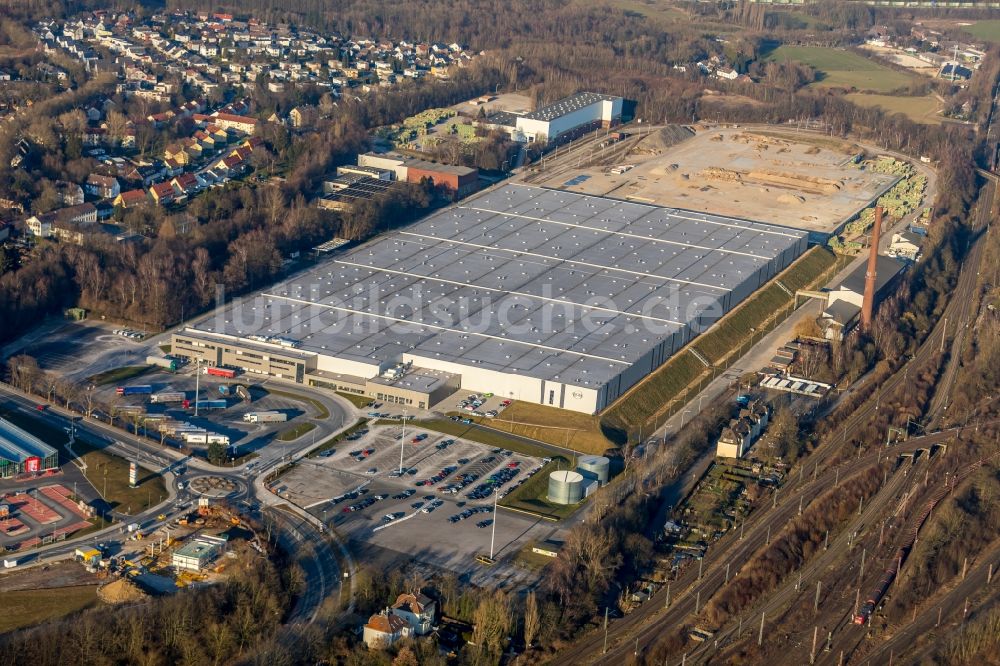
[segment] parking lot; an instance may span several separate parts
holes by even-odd
[[[41,481],[38,485],[19,488],[12,488],[0,493],[0,503],[10,513],[0,516],[0,546],[11,551],[22,551],[41,544],[65,539],[69,534],[90,526],[88,520],[90,513],[89,507],[82,507],[72,500],[72,491],[60,483]]]
[[[493,516],[494,487],[502,495],[544,464],[541,459],[407,426],[404,439],[402,425],[375,426],[358,439],[344,441],[329,455],[304,460],[272,484],[272,490],[328,522],[348,538],[406,554],[423,562],[460,572],[476,566],[475,556],[489,554],[494,519],[496,523],[495,554],[504,555],[515,551],[528,540],[546,537],[554,527],[533,517],[500,509],[499,516]],[[403,453],[403,474],[399,475],[401,446]],[[495,484],[487,484],[491,475],[497,479]]]
[[[253,452],[272,442],[277,434],[287,429],[295,419],[310,419],[319,416],[313,404],[282,395],[271,394],[256,386],[250,386],[251,401],[247,403],[234,394],[233,384],[247,384],[247,378],[242,377],[232,380],[204,375],[196,382],[193,367],[187,366],[175,373],[164,371],[150,371],[136,378],[95,388],[97,402],[113,405],[126,412],[119,416],[129,424],[132,420],[127,412],[129,407],[140,407],[146,415],[188,423],[212,433],[228,436],[231,446],[236,447],[237,455]],[[199,409],[199,415],[195,417],[193,407],[185,408],[179,401],[164,404],[151,402],[149,394],[117,396],[117,386],[150,385],[152,393],[179,392],[185,394],[186,399],[194,401],[196,384],[200,385],[200,400],[226,400],[225,409]],[[277,410],[287,416],[287,421],[274,423],[248,423],[243,420],[245,413]],[[153,419],[146,422],[147,435],[155,437],[156,427]],[[220,393],[220,386],[229,389],[227,394]],[[181,440],[169,438],[169,443],[178,444]]]

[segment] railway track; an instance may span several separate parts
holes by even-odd
[[[648,649],[666,627],[680,626],[699,604],[707,602],[725,582],[725,562],[744,561],[774,533],[788,522],[790,511],[797,511],[797,497],[814,497],[824,486],[818,482],[823,478],[828,483],[835,470],[825,468],[825,464],[840,448],[840,442],[829,441],[814,451],[807,461],[817,470],[824,466],[825,472],[816,481],[808,482],[793,478],[786,488],[790,490],[780,506],[762,513],[743,527],[751,529],[739,542],[732,533],[722,538],[710,551],[724,554],[703,569],[700,581],[694,568],[687,569],[671,585],[673,596],[671,607],[664,609],[667,593],[662,590],[635,612],[614,624],[614,631],[609,630],[609,651],[602,655],[604,632],[593,632],[573,647],[560,653],[560,662],[578,661],[584,663],[621,663],[633,653]],[[944,317],[949,317],[954,325],[964,327],[970,315],[968,304],[974,293],[984,244],[974,239],[956,285],[943,316],[917,350],[909,363],[916,367],[933,359],[940,342]],[[989,222],[996,195],[996,179],[989,177],[980,192],[980,201],[989,203],[977,205],[973,231],[984,229]],[[879,410],[879,400],[870,398],[849,416],[843,427],[847,431],[855,431],[871,420]],[[890,394],[906,382],[907,373],[901,368],[881,384],[880,391]],[[908,444],[916,448],[943,441],[947,433],[955,433],[962,429],[953,429],[910,440]],[[862,460],[867,464],[880,453],[870,453],[847,465],[841,472],[845,478],[859,470]]]

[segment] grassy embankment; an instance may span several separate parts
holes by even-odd
[[[90,585],[55,588],[10,591],[2,593],[4,613],[0,613],[0,634],[59,618],[98,604],[99,600],[96,594],[97,586]]]

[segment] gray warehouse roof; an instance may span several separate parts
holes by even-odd
[[[580,92],[521,116],[528,119],[550,121],[602,101],[611,101],[619,99],[619,97],[589,92]]]
[[[761,269],[789,262],[805,248],[805,232],[743,220],[522,185],[506,185],[434,213],[418,223],[370,241],[247,300],[238,312],[233,305],[220,317],[209,317],[192,326],[198,330],[236,335],[282,336],[300,341],[299,350],[372,364],[396,360],[404,353],[486,369],[596,388],[622,372],[662,341],[693,326],[702,316],[711,322],[733,305],[731,294],[737,288],[741,299],[759,286]]]

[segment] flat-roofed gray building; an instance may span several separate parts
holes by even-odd
[[[445,385],[589,413],[599,412],[787,266],[807,248],[807,232],[745,220],[510,183],[437,212],[415,224],[353,248],[306,272],[239,302],[175,335],[175,340],[225,341],[232,351],[214,351],[216,363],[244,367],[247,356],[236,352],[261,346],[254,339],[282,338],[297,341],[294,351],[266,343],[273,352],[300,355],[303,383],[323,384],[348,378],[365,392],[402,363],[409,373],[437,371],[452,375]],[[173,353],[201,352],[192,341],[174,347]]]

